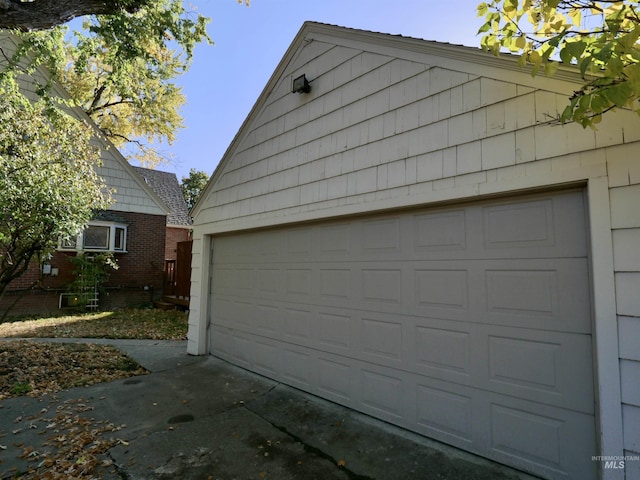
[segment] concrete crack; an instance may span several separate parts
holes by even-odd
[[[286,427],[276,424],[267,418],[255,411],[245,404],[244,407],[254,415],[270,424],[274,428],[286,435],[296,442],[302,445],[305,452],[312,454],[329,461],[348,476],[349,480],[376,480],[375,478],[365,475],[361,475],[340,464],[338,459],[318,448],[308,443],[301,437],[289,431]],[[272,391],[281,384],[274,385],[268,392],[261,396],[263,396]]]
[[[112,461],[112,465],[115,469],[116,473],[121,480],[131,480],[131,477],[123,466],[118,464],[115,460],[115,459],[111,454],[111,452],[106,452],[107,457]]]

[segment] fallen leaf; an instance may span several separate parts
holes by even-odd
[[[23,395],[39,397],[45,394],[53,394],[61,390],[79,386],[85,386],[148,373],[133,360],[121,351],[110,345],[53,343],[18,340],[0,344],[0,363],[7,369],[8,373],[0,376],[0,400]],[[79,409],[89,410],[94,408],[83,402],[78,405]],[[29,389],[13,388],[17,385],[28,385]],[[19,416],[13,422],[18,423],[24,421],[23,417]],[[48,409],[43,409],[42,414],[46,413]]]

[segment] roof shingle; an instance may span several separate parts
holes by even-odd
[[[177,177],[174,173],[160,171],[139,167],[133,167],[143,179],[170,209],[170,213],[167,218],[167,225],[191,226],[192,222],[188,209],[180,188]]]

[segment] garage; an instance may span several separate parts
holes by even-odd
[[[596,467],[590,456],[596,454],[590,288],[585,196],[581,189],[416,209],[406,209],[212,237],[209,349],[224,359],[287,384],[424,435],[547,478],[596,478]]]
[[[578,69],[561,65],[553,78],[529,75],[512,55],[492,56],[478,49],[311,22],[304,23],[217,166],[192,213],[194,221],[188,354],[214,355],[287,384],[428,437],[547,479],[640,478],[640,357],[640,218],[639,119],[632,111],[607,112],[596,130],[556,122],[582,80]],[[307,81],[309,88],[295,88],[296,82]]]

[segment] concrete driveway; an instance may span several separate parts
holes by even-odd
[[[0,479],[12,478],[13,472],[24,470],[29,459],[19,459],[25,445],[31,446],[37,451],[45,448],[47,414],[54,406],[80,399],[85,411],[78,414],[100,421],[105,420],[122,427],[116,434],[122,441],[107,452],[97,472],[98,478],[131,480],[144,479],[185,479],[238,480],[242,479],[309,480],[396,480],[420,479],[527,480],[533,477],[429,440],[238,368],[211,356],[195,357],[186,355],[186,342],[122,340],[85,340],[89,342],[114,344],[152,372],[147,375],[60,392],[55,398],[13,398],[0,403],[0,444],[7,448],[0,450]]]

